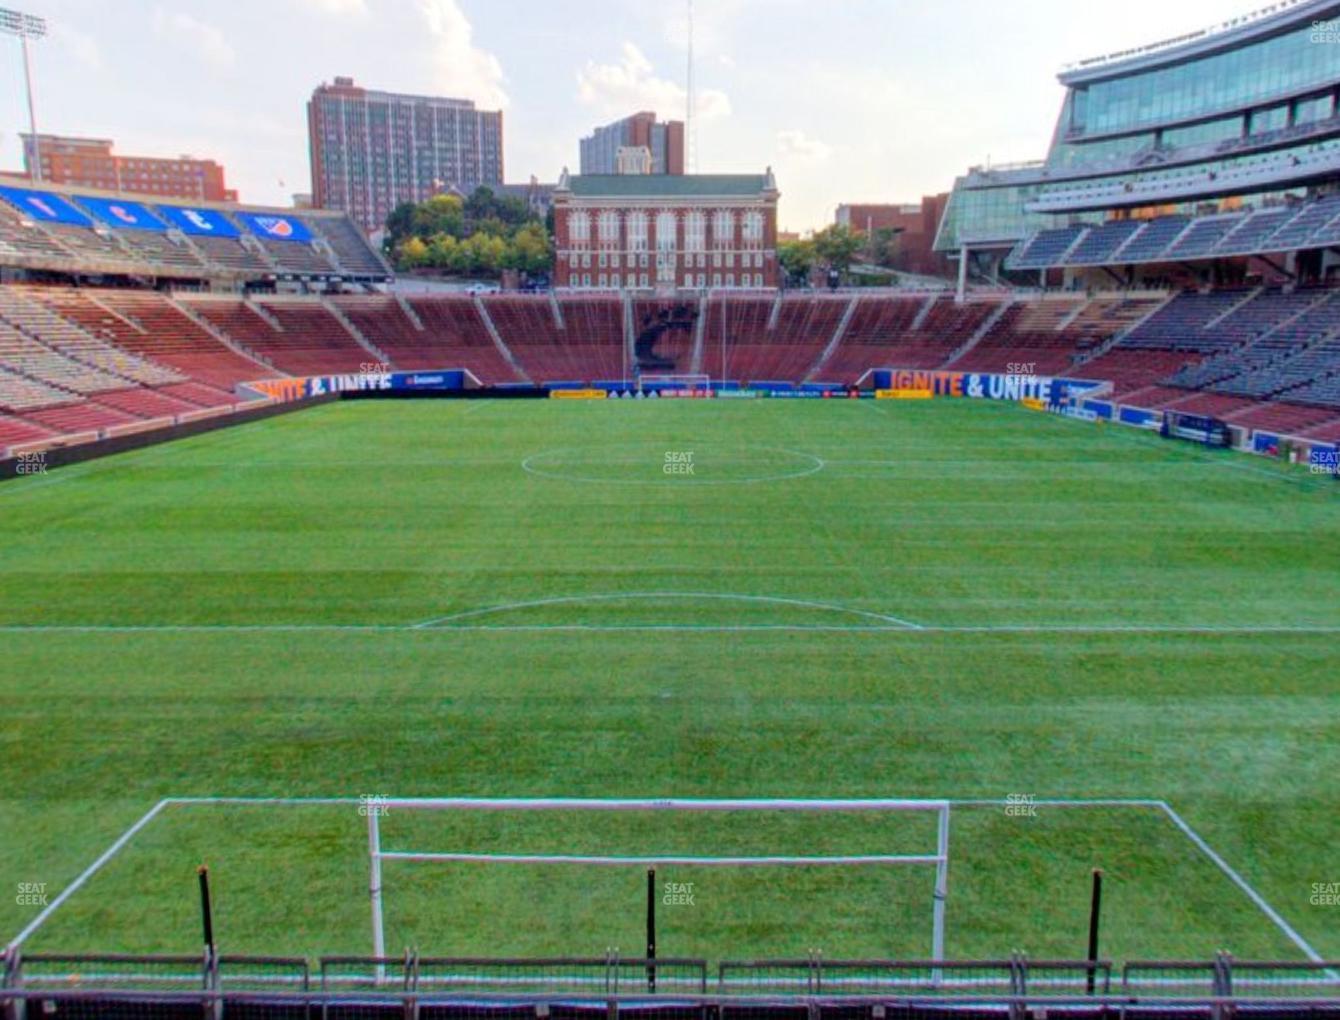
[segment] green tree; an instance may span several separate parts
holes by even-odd
[[[397,267],[403,269],[410,269],[428,264],[429,248],[420,237],[409,237],[396,249],[398,253],[396,260]]]
[[[813,241],[816,254],[820,264],[844,274],[848,270],[856,254],[865,244],[864,235],[843,225],[833,224],[816,233]]]
[[[466,223],[462,200],[456,195],[436,195],[416,207],[412,219],[412,233],[422,238],[434,237],[439,234],[448,234],[458,239],[466,235]]]
[[[408,238],[414,235],[414,218],[416,207],[413,203],[406,202],[398,205],[387,218],[386,227],[385,250],[391,252],[397,251]]]
[[[818,261],[818,257],[813,240],[801,240],[780,242],[777,250],[779,262],[789,278],[796,281],[808,279],[811,271]]]
[[[878,228],[868,238],[868,257],[874,265],[889,268],[895,268],[901,248],[901,231],[890,228]]]
[[[552,265],[552,254],[549,234],[539,222],[531,222],[518,229],[512,239],[509,248],[508,268],[512,268],[527,274],[534,275],[551,271]]]

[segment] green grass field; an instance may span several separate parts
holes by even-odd
[[[1163,799],[1322,955],[1340,958],[1340,909],[1310,903],[1313,883],[1340,882],[1340,486],[1275,464],[984,402],[445,402],[340,403],[0,485],[0,886],[41,883],[50,901],[162,797],[550,796],[890,797],[988,800],[953,811],[947,950],[951,956],[1079,956],[1084,948],[1089,869],[1107,872],[1103,954],[1114,957],[1302,957],[1303,952],[1157,808],[1037,808],[1036,817],[1007,817],[1005,797]],[[167,807],[25,943],[30,950],[194,951],[198,943],[195,865],[214,870],[219,938],[226,952],[369,953],[367,833],[354,805]],[[386,863],[387,945],[440,954],[638,954],[644,877],[636,867]],[[694,905],[662,908],[662,955],[923,955],[929,950],[930,870],[873,866],[843,869],[662,869],[662,879],[695,883]],[[930,852],[933,822],[925,816],[444,815],[393,811],[382,823],[388,848],[539,853]],[[41,907],[0,897],[0,931],[13,938]]]

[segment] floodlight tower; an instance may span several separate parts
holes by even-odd
[[[29,175],[36,181],[41,181],[40,143],[37,132],[28,40],[44,38],[47,34],[47,25],[44,18],[10,9],[0,7],[0,33],[18,37],[21,42],[30,130],[33,146]]]

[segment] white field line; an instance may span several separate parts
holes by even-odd
[[[921,629],[918,624],[890,615],[856,609],[836,604],[772,596],[720,593],[654,591],[565,596],[493,605],[426,620],[414,625],[416,629],[426,629],[456,621],[488,615],[538,607],[595,602],[665,600],[712,600],[770,604],[802,608],[849,615],[875,620],[883,624],[908,629]]]
[[[414,624],[129,624],[125,625],[41,624],[0,625],[0,634],[110,634],[347,633],[386,634],[411,633],[434,634],[472,633],[553,633],[576,632],[603,633],[634,632],[743,633],[772,632],[925,635],[948,634],[1096,634],[1243,635],[1340,635],[1340,625],[1088,624],[1063,624],[939,625],[892,621],[885,625],[797,624],[470,624],[437,625],[438,620]]]
[[[1236,871],[1167,803],[1162,801],[1162,808],[1174,825],[1199,849],[1275,924],[1278,929],[1314,963],[1324,962],[1324,958]]]
[[[161,800],[148,811],[82,872],[7,945],[7,952],[12,953],[30,936],[65,902],[162,811],[170,800]]]
[[[939,804],[954,807],[1001,807],[1005,802],[999,799],[951,798],[924,800],[708,800],[605,800],[570,798],[403,798],[386,800],[385,804],[409,807],[450,806],[488,810],[554,809],[589,807],[628,810],[660,810],[680,806],[714,810],[786,808],[790,810],[875,810],[885,806],[932,808]],[[10,942],[7,949],[12,952],[31,936],[51,915],[167,806],[367,806],[367,799],[351,797],[171,797],[162,799],[109,847]],[[1164,800],[1109,798],[1042,798],[1031,801],[1033,805],[1062,808],[1152,808],[1160,811],[1312,962],[1324,962],[1324,958]],[[429,856],[386,852],[383,857],[401,856],[419,858]]]

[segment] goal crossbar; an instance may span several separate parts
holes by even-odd
[[[367,812],[370,873],[369,887],[375,957],[386,956],[382,894],[382,861],[440,862],[465,862],[489,864],[578,865],[608,867],[673,865],[703,867],[817,867],[885,865],[934,865],[935,881],[932,905],[932,960],[944,960],[944,930],[948,885],[950,801],[910,799],[708,799],[677,798],[607,799],[587,798],[400,798],[374,797]],[[394,850],[383,850],[379,818],[389,809],[457,811],[734,812],[799,812],[822,813],[875,812],[931,812],[937,816],[936,851],[928,854],[726,855],[643,854],[635,855],[497,853]]]

